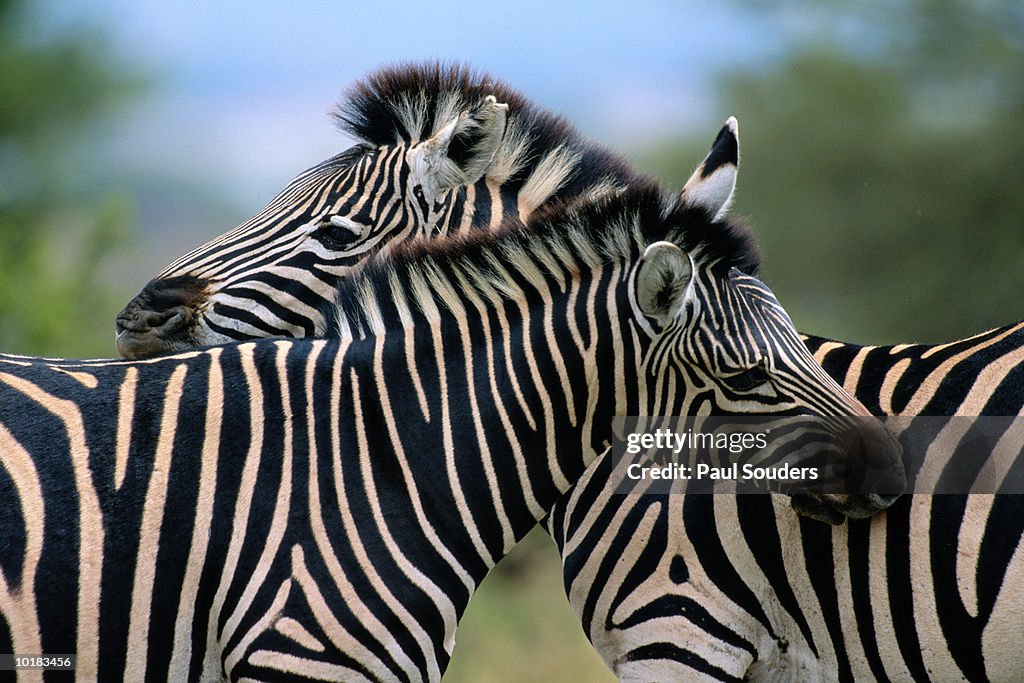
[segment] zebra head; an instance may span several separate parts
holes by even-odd
[[[858,491],[793,495],[793,506],[799,513],[835,524],[849,518],[863,518],[892,504],[906,484],[899,444],[864,407],[833,380],[811,356],[788,315],[769,288],[754,275],[758,256],[749,235],[725,217],[735,189],[739,155],[736,119],[730,118],[679,197],[681,220],[695,222],[704,240],[690,249],[669,230],[666,239],[648,245],[633,273],[637,322],[652,341],[641,372],[649,388],[640,403],[638,415],[764,415],[802,417],[799,457],[827,449],[840,460],[845,484],[858,479]],[[714,256],[716,240],[741,245],[726,259]]]
[[[408,116],[431,117],[429,121],[407,121],[401,132],[426,131],[421,137],[397,135],[393,128],[386,143],[363,142],[299,175],[256,216],[175,261],[155,277],[124,308],[115,321],[117,350],[124,358],[142,358],[200,346],[258,337],[305,337],[323,330],[326,312],[346,272],[366,255],[390,242],[432,231],[455,189],[476,183],[486,171],[505,132],[507,106],[491,95],[479,95],[470,107],[455,108],[466,101],[452,97],[447,106],[419,107],[415,102],[399,109]],[[338,116],[349,129],[370,125],[367,121],[345,121],[343,111]],[[365,112],[354,108],[348,115],[365,117]]]
[[[542,109],[505,83],[464,66],[428,63],[382,68],[351,86],[334,114],[339,126],[360,144],[299,176],[265,209],[246,223],[175,261],[149,283],[117,318],[118,351],[132,359],[235,339],[281,336],[297,337],[322,335],[328,327],[326,317],[352,264],[373,251],[420,234],[441,235],[479,229],[497,229],[507,217],[526,218],[540,208],[582,196],[595,196],[624,187],[639,176],[623,158],[583,138],[565,119]]]

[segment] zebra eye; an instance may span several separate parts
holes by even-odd
[[[769,381],[769,375],[762,365],[757,365],[740,373],[720,378],[723,384],[733,391],[740,392],[750,391],[764,384]]]
[[[367,235],[370,226],[364,224],[347,217],[338,215],[324,217],[320,222],[316,235],[320,241],[330,248],[341,249],[351,245]]]

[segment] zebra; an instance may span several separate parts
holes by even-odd
[[[117,351],[124,358],[142,358],[208,345],[253,338],[320,336],[327,329],[337,290],[349,268],[383,245],[419,235],[438,235],[498,227],[506,217],[526,218],[541,207],[578,197],[595,197],[641,178],[624,159],[584,139],[566,120],[537,107],[509,86],[464,66],[431,63],[381,69],[351,87],[333,115],[340,128],[358,142],[353,147],[300,174],[254,217],[169,264],[116,317]]]
[[[621,681],[713,680],[717,681],[1022,680],[1024,665],[1015,647],[1024,631],[1024,496],[1012,494],[905,495],[876,516],[833,527],[793,517],[775,496],[631,495],[629,505],[609,505],[601,463],[596,463],[553,509],[547,526],[562,553],[566,590],[590,640]],[[817,337],[804,339],[815,358],[841,384],[877,415],[1024,416],[1024,321],[953,342],[931,345],[858,346]],[[1004,484],[1024,463],[1017,450]]]
[[[650,498],[650,505],[608,505],[597,468],[592,468],[587,478],[557,505],[546,526],[562,550],[567,592],[588,636],[611,667],[623,677],[650,680],[704,677],[728,681],[730,677],[915,678],[958,676],[973,679],[1017,672],[987,655],[988,668],[977,665],[987,637],[1000,646],[998,627],[977,628],[977,609],[964,609],[953,619],[939,602],[950,599],[949,581],[922,569],[920,545],[890,549],[894,575],[898,564],[902,580],[881,584],[914,596],[914,614],[902,611],[895,626],[900,634],[884,646],[870,634],[873,625],[859,620],[851,627],[850,614],[864,620],[862,593],[853,607],[827,600],[828,563],[798,573],[815,579],[814,588],[825,606],[800,604],[780,569],[798,557],[827,559],[835,552],[843,554],[844,586],[856,584],[848,572],[865,575],[855,563],[887,566],[864,538],[909,534],[909,528],[927,535],[938,532],[928,521],[928,509],[974,540],[984,538],[988,560],[975,566],[990,573],[980,577],[950,553],[936,555],[947,577],[955,574],[971,595],[994,595],[988,581],[1002,585],[1003,605],[1019,584],[1020,531],[1015,528],[998,537],[989,519],[1005,520],[1020,503],[1013,496],[921,497],[903,500],[877,521],[831,530],[787,518],[780,499],[742,499],[734,503],[721,497]],[[1017,325],[949,345],[868,349],[829,340],[807,339],[812,350],[827,349],[818,358],[837,380],[844,381],[848,370],[857,380],[845,385],[876,414],[946,414],[1017,415],[1020,411],[1019,350],[1022,344]],[[766,588],[759,598],[781,607],[788,624],[771,621],[780,608],[765,607],[739,580],[743,572],[708,568],[709,560],[694,552],[674,554],[668,550],[669,532],[695,518],[733,529],[742,514],[749,536],[771,539],[769,548],[753,543],[732,549],[748,558],[747,571],[757,562],[771,562],[775,572],[753,571]],[[734,126],[719,139],[695,179],[710,177],[719,166],[736,165],[739,156]],[[703,568],[708,595],[700,599],[682,592],[691,585],[679,579],[691,564]],[[961,377],[987,369],[986,383],[974,385],[970,395],[957,391]],[[728,558],[708,530],[703,529],[704,552],[711,558]],[[763,638],[743,637],[727,625],[732,618],[754,625]],[[718,612],[715,623],[713,606],[740,605],[742,610]],[[956,634],[969,644],[958,649],[948,634]],[[784,553],[781,538],[796,540]],[[870,612],[892,614],[878,604]],[[1002,380],[992,380],[991,373],[1004,372]],[[803,662],[788,669],[779,662]],[[950,610],[961,604],[954,594]],[[931,658],[914,653],[927,648]],[[805,607],[817,620],[802,616]]]
[[[50,361],[5,355],[0,364],[0,490],[2,651],[76,652],[82,678],[439,680],[452,650],[457,620],[485,574],[543,515],[611,442],[613,414],[713,401],[720,413],[827,415],[810,439],[851,466],[871,462],[864,492],[802,494],[849,517],[869,515],[892,502],[905,480],[897,444],[880,424],[852,420],[868,412],[822,372],[768,288],[747,272],[758,263],[751,235],[741,224],[708,210],[723,185],[713,176],[688,195],[667,195],[653,182],[572,204],[496,232],[421,242],[383,251],[353,271],[332,317],[333,339],[246,341],[142,361]],[[859,446],[837,453],[846,429],[866,429]]]
[[[341,119],[364,140],[381,147],[437,136],[429,122],[449,119],[416,111],[476,111],[482,101],[496,108],[498,99],[511,104],[505,112],[508,131],[493,159],[501,170],[508,166],[501,159],[511,156],[527,160],[540,158],[542,162],[517,173],[484,173],[491,190],[482,192],[480,183],[451,193],[452,201],[466,201],[475,194],[476,202],[500,195],[494,186],[495,178],[506,179],[500,187],[506,214],[528,215],[533,202],[514,201],[535,192],[526,193],[521,178],[552,177],[552,158],[580,160],[574,167],[565,166],[553,175],[566,178],[547,204],[578,194],[596,196],[637,181],[623,161],[584,141],[563,121],[532,108],[521,95],[486,77],[471,77],[466,69],[439,74],[435,67],[381,72],[351,90],[349,100],[341,106]],[[177,261],[160,274],[126,310],[139,312],[155,300],[148,293],[166,291],[168,278],[179,277],[196,263],[230,263],[232,280],[204,300],[193,300],[194,320],[213,310],[226,317],[243,306],[226,307],[225,301],[241,301],[254,292],[266,298],[276,292],[271,285],[280,287],[282,272],[295,279],[303,292],[324,291],[322,300],[311,296],[303,311],[317,311],[285,334],[299,335],[331,333],[322,327],[332,321],[322,311],[335,294],[324,282],[329,280],[323,270],[303,269],[301,258],[320,257],[328,244],[318,232],[310,233],[309,216],[320,214],[331,193],[315,189],[311,198],[303,198],[304,182],[296,181],[275,205],[297,204],[297,209],[271,207],[233,232],[236,237],[216,240]],[[726,197],[713,211],[720,214],[731,196],[730,174],[719,174],[707,161],[686,190],[693,196],[702,192]],[[473,216],[478,222],[443,223],[438,232],[461,232],[473,227],[488,228],[500,213],[491,206],[450,211],[450,215]],[[713,146],[725,170],[739,158],[735,121],[730,121]],[[390,205],[386,193],[360,198],[358,183],[343,196],[348,204],[339,213],[366,205]],[[243,318],[237,325],[223,325],[241,336],[279,333],[277,326],[248,324]],[[285,290],[280,303],[255,300],[252,309],[296,311],[290,294]],[[378,246],[391,237],[376,235],[373,217],[363,217],[361,235]],[[245,245],[262,244],[267,257],[256,247],[255,267],[247,271]],[[806,500],[800,511],[837,520],[836,510],[811,508]],[[331,253],[332,263],[353,263],[360,255]],[[528,155],[506,151],[525,147],[535,150],[573,150],[556,154],[532,152]],[[279,272],[263,277],[268,263],[285,263]],[[299,216],[278,230],[281,214]],[[388,178],[409,176],[412,172],[399,170],[384,174]],[[399,238],[417,231],[396,229],[389,225]],[[418,102],[411,112],[404,109],[408,102]],[[343,286],[340,277],[330,281],[337,287]],[[416,224],[427,232],[427,220]],[[409,184],[396,183],[399,192]],[[290,241],[277,243],[284,234]],[[206,336],[204,343],[219,341]],[[426,216],[409,211],[406,216]],[[330,274],[345,272],[340,266]],[[201,277],[213,281],[205,271]],[[411,119],[416,125],[404,128]],[[728,193],[720,187],[724,180]]]
[[[879,514],[832,527],[792,516],[778,496],[637,495],[615,496],[609,483],[614,480],[612,463],[599,460],[552,510],[545,523],[562,556],[565,589],[589,639],[621,681],[713,680],[717,681],[1022,680],[1024,663],[1013,648],[1024,630],[1024,495],[984,493],[904,496]],[[803,341],[827,373],[878,416],[1006,417],[1003,440],[1015,441],[1013,418],[1024,416],[1024,321],[949,343],[864,346],[804,335]],[[927,448],[928,442],[911,445],[916,462],[909,484],[926,466],[951,474],[958,462],[949,458],[956,444]],[[1011,483],[1024,467],[1018,443],[1009,443],[1011,459],[989,490],[1016,490]],[[701,179],[705,165],[722,164],[721,150],[713,150],[689,182]]]
[[[622,681],[718,680],[843,680],[1021,680],[1024,664],[1013,648],[1024,628],[1021,594],[1024,584],[1024,495],[984,493],[904,496],[878,515],[832,528],[790,515],[780,497],[679,495],[610,496],[611,464],[599,460],[552,510],[544,525],[560,549],[566,593],[592,644]],[[921,416],[1003,417],[1008,428],[1024,413],[1024,322],[1017,322],[951,343],[865,346],[805,335],[803,342],[830,375],[877,416]],[[1013,459],[989,488],[1015,490],[1010,483],[1024,465],[1019,449],[1010,444]],[[910,454],[943,471],[955,468],[948,446]],[[738,163],[738,156],[723,156],[721,146],[712,150],[689,182],[702,178],[707,166]]]

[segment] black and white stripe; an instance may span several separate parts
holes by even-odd
[[[567,590],[592,642],[622,680],[791,680],[795,681],[928,680],[1021,680],[1024,664],[1015,646],[1024,630],[1024,495],[907,495],[873,518],[831,527],[795,518],[780,497],[682,495],[635,497],[626,506],[607,496],[608,465],[597,463],[552,511],[549,529],[562,550]],[[1024,412],[1024,323],[1017,323],[949,344],[866,347],[809,337],[806,344],[829,373],[875,413],[897,415],[1021,416]],[[948,448],[928,453],[928,458],[948,458]],[[1024,465],[1019,455],[1009,477]]]
[[[1014,655],[1014,642],[1024,630],[1024,495],[906,495],[879,515],[832,528],[794,517],[781,497],[681,495],[615,496],[613,465],[600,459],[553,509],[547,525],[562,553],[566,590],[590,640],[617,675],[631,681],[717,680],[936,680],[1017,680],[1024,676],[1024,661]],[[1017,323],[947,344],[868,347],[817,338],[803,339],[825,370],[877,416],[1020,417],[1024,412],[1024,323]],[[956,439],[937,445],[910,432],[904,433],[911,478],[924,471],[937,482],[942,476],[959,476]],[[1024,461],[1017,449],[999,477],[1018,477]],[[707,176],[702,167],[695,172],[688,186]],[[989,481],[989,490],[1000,490],[1001,481]],[[704,164],[724,156],[713,151]]]
[[[498,227],[506,217],[527,217],[540,207],[569,197],[596,196],[638,177],[621,158],[584,140],[565,120],[540,109],[507,86],[465,68],[430,64],[379,70],[351,88],[334,116],[340,127],[358,142],[355,146],[299,175],[262,211],[238,227],[174,261],[158,275],[119,314],[116,322],[118,350],[123,357],[140,358],[228,341],[274,336],[301,337],[322,334],[344,275],[353,265],[384,245],[424,234],[438,235]]]
[[[722,131],[712,148],[712,152],[684,188],[683,196],[690,203],[707,207],[714,207],[711,213],[719,216],[724,214],[731,196],[738,156],[734,122],[730,122]],[[564,186],[579,194],[587,194],[599,189],[625,183],[630,179],[628,174],[611,162],[611,158],[595,153],[592,147],[587,147],[588,154],[583,156],[589,162],[581,165],[570,174],[572,182]],[[406,110],[384,108],[388,114],[382,123],[372,117],[381,115],[379,111],[368,109],[360,110],[365,117],[352,123],[358,135],[374,144],[383,145],[395,141],[385,137],[394,131],[421,127],[396,125],[388,116],[400,118],[409,114]],[[367,101],[377,101],[381,92],[386,92],[392,89],[400,91],[404,88],[413,88],[414,96],[422,98],[422,102],[431,102],[435,92],[444,90],[448,86],[440,87],[435,83],[423,91],[424,83],[414,84],[404,83],[398,89],[384,83],[395,75],[385,72],[378,83],[356,87],[354,96],[357,101],[367,93],[359,93],[359,88],[367,88],[375,93]],[[749,350],[745,353],[729,359],[733,365],[717,369],[721,375],[750,373],[757,370],[763,357]],[[640,413],[684,413],[693,408],[691,404],[677,404],[672,401],[675,396],[660,395],[645,406]],[[784,388],[789,391],[799,393],[802,386],[814,386],[824,376],[819,369],[807,365],[804,369],[805,375]],[[360,325],[383,326],[386,319],[396,316],[400,319],[409,319],[410,311],[399,307],[382,309],[372,323],[365,322]],[[695,338],[690,341],[689,348],[706,348],[714,342],[717,326],[712,326],[710,331],[691,331]],[[498,212],[491,210],[483,211],[478,206],[473,215],[477,226],[493,226],[494,218]],[[465,211],[459,209],[445,214],[449,223],[442,218],[440,231],[451,231],[451,217],[461,215],[465,220]],[[696,364],[720,364],[721,355],[713,354],[695,358]],[[625,398],[625,387],[620,387],[622,396],[615,399],[615,410],[621,415],[626,404],[634,402]],[[803,348],[795,338],[788,340],[789,353],[797,357],[803,353]],[[513,122],[515,113],[531,111],[520,104],[513,104],[508,119]],[[503,207],[503,213],[527,213],[530,206],[528,202],[514,211],[507,205]],[[488,83],[486,87],[490,89],[497,87],[502,91],[501,100],[514,100],[513,96],[499,86]],[[513,386],[515,397],[523,408],[526,403],[519,387]],[[814,408],[826,414],[837,409],[826,404],[819,404]],[[422,403],[423,390],[414,374],[414,387]],[[348,321],[343,321],[340,328],[345,335],[352,334]],[[467,195],[472,198],[476,193],[476,187],[470,185],[467,189]],[[824,510],[804,508],[803,512],[812,512],[821,516]],[[718,392],[728,392],[726,383],[718,383]],[[534,126],[530,130],[549,131],[550,127]],[[714,301],[720,301],[724,292],[714,292]],[[430,105],[425,104],[412,110],[428,111]],[[593,588],[598,592],[609,587],[602,583]],[[699,305],[704,308],[714,308],[715,303],[704,303]],[[506,149],[510,140],[518,139],[514,134],[506,137]],[[788,325],[788,319],[781,313],[783,327]],[[305,275],[300,271],[295,278],[301,282]],[[492,191],[489,196],[508,196]],[[594,505],[594,499],[587,499],[587,505]],[[586,338],[582,334],[579,339],[582,345]],[[594,640],[600,649],[603,644],[598,640]],[[556,137],[559,143],[564,143],[564,138]],[[752,281],[754,291],[760,286]],[[607,172],[606,168],[614,168],[614,173]],[[259,274],[261,265],[253,270]],[[772,342],[777,344],[780,338],[776,337]],[[496,162],[495,166],[501,168],[503,164]],[[502,172],[496,172],[497,177],[502,177]],[[580,505],[580,509],[587,510],[586,506]],[[758,400],[765,401],[763,394]],[[586,235],[582,245],[587,244]],[[558,192],[550,197],[559,197]],[[614,182],[609,182],[608,178],[614,178]],[[600,512],[599,507],[595,506],[595,511]],[[383,131],[385,138],[379,138]],[[574,245],[577,250],[581,245]],[[712,240],[718,239],[710,235]],[[505,185],[506,190],[511,185]],[[834,521],[838,518],[831,516]],[[523,139],[537,139],[527,137]]]
[[[379,256],[357,271],[335,317],[343,340],[248,342],[146,361],[52,361],[8,356],[0,359],[0,522],[3,532],[0,651],[76,652],[83,678],[329,678],[349,680],[438,680],[449,659],[458,618],[484,575],[583,472],[610,440],[612,416],[651,404],[671,374],[676,379],[669,405],[686,405],[690,394],[716,392],[721,413],[866,412],[820,372],[767,288],[734,267],[750,263],[749,238],[741,227],[647,186],[601,201],[578,204],[497,236],[429,243]],[[770,405],[720,389],[729,377],[761,361],[778,394]],[[893,444],[878,441],[875,456],[899,466]],[[823,504],[854,507],[853,496]],[[691,346],[714,343],[718,354]]]

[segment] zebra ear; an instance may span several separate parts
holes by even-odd
[[[416,182],[422,186],[426,199],[431,202],[436,201],[440,194],[459,186],[474,183],[482,177],[490,165],[505,133],[508,105],[497,102],[493,95],[489,95],[475,108],[463,111],[444,125],[429,139],[416,145],[409,153],[410,162]]]
[[[649,245],[643,255],[636,277],[636,294],[639,307],[644,314],[655,319],[664,324],[680,314],[690,290],[693,272],[693,266],[689,254],[673,243],[662,241]]]
[[[508,104],[498,103],[493,95],[488,95],[478,107],[463,113],[454,133],[452,144],[448,147],[448,157],[461,168],[466,184],[475,182],[481,178],[490,166],[497,150],[504,137],[507,121]]]
[[[708,154],[688,180],[681,193],[681,198],[685,205],[702,208],[715,220],[722,218],[727,212],[731,203],[735,187],[739,160],[738,123],[735,117],[730,117],[719,132]]]

